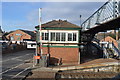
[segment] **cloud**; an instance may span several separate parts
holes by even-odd
[[[32,23],[27,21],[16,21],[12,20],[11,22],[9,21],[4,22],[3,20],[3,27],[2,28],[6,31],[10,31],[19,29],[32,30],[30,31],[35,30],[34,26],[35,27],[34,25],[36,25]],[[8,24],[5,24],[6,23]]]
[[[28,0],[30,1],[26,0],[2,0],[2,2],[105,2],[109,0]]]
[[[4,26],[5,26],[7,31],[13,29],[20,29],[18,28],[23,29],[33,30],[35,29],[34,27],[39,24],[38,19],[38,8],[42,8],[42,23],[45,23],[49,21],[58,19],[67,20],[72,23],[75,24],[79,25],[80,23],[80,17],[78,16],[82,15],[81,21],[83,22],[85,20],[94,12],[94,10],[98,9],[103,3],[86,2],[49,2],[43,3],[40,2],[36,3],[29,3],[29,5],[31,8],[31,9],[26,11],[27,13],[23,16],[25,16],[24,19],[25,20],[12,20],[12,19],[10,20],[9,18],[8,22],[6,19],[4,22]],[[22,7],[23,10],[25,11],[25,9],[27,9]]]
[[[69,21],[78,25],[80,24],[80,17],[78,16],[82,15],[81,21],[83,22],[84,21],[91,15],[92,15],[93,11],[101,6],[102,3],[99,3],[99,7],[98,4],[89,2],[90,3],[83,2],[85,3],[80,2],[80,3],[73,2],[75,3],[67,2],[62,2],[60,3],[46,3],[44,7],[42,9],[42,23],[44,23],[50,21],[54,19],[64,19]],[[32,20],[38,22],[38,10],[36,9],[30,12],[32,13],[29,13],[28,18],[32,23]]]
[[[29,22],[39,20],[37,18],[38,14],[38,10],[36,9],[35,9],[31,11],[26,17]]]

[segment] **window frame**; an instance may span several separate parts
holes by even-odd
[[[56,35],[55,32],[50,32],[51,36],[50,37],[50,41],[56,41],[56,37],[55,39]],[[53,40],[52,36],[55,38]],[[55,35],[53,36],[52,34],[53,34]]]
[[[75,31],[70,30],[72,31],[65,31],[55,30],[57,31],[53,30],[43,30],[42,33],[44,33],[44,37],[45,37],[45,33],[48,33],[48,40],[43,39],[45,40],[42,39],[43,42],[58,43],[78,43],[78,31],[77,30]],[[70,33],[72,35],[72,40],[70,42],[68,39],[68,34]],[[59,40],[56,39],[57,33],[61,34],[60,35]],[[76,39],[73,39],[74,37],[73,36],[76,35]],[[54,35],[54,39],[52,39],[53,33]],[[64,34],[64,38],[62,37]]]
[[[61,41],[66,41],[66,34],[68,33],[62,32],[61,34]],[[62,37],[62,36],[64,33],[64,37]],[[64,39],[63,40],[63,38],[64,38]]]
[[[56,37],[56,41],[61,41],[61,33],[59,32],[54,33],[56,34],[55,39]]]
[[[49,41],[49,34],[48,32],[42,32],[42,40],[45,41]],[[47,36],[45,35],[48,34]],[[47,37],[48,39],[46,39]]]
[[[72,41],[73,40],[72,36],[73,37],[73,34],[72,33],[68,33],[68,37],[67,36],[68,40],[68,41]],[[69,40],[70,38],[71,37],[71,40]],[[69,37],[70,34],[71,36]]]

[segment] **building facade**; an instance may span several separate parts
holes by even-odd
[[[42,37],[43,49],[42,47],[43,54],[50,54],[50,64],[56,64],[60,62],[63,64],[78,64],[80,61],[80,53],[79,49],[80,37],[80,33],[81,29],[80,27],[69,22],[65,20],[66,21],[60,20],[54,20],[47,23],[43,24],[42,25]],[[36,29],[39,30],[39,26],[36,26]],[[38,37],[40,36],[38,35],[37,35]]]
[[[23,41],[25,39],[31,40],[35,40],[35,33],[31,31],[23,30],[19,29],[19,30],[12,31],[7,35],[6,36],[7,39],[11,41]]]

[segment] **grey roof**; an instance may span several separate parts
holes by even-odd
[[[0,27],[0,33],[4,33],[3,32],[1,28],[1,25]]]
[[[2,28],[1,30],[1,25],[0,28],[0,38],[2,37],[3,33]],[[1,40],[2,39],[0,39],[0,40]]]

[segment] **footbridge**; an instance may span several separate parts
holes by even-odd
[[[120,0],[110,0],[108,1],[102,6],[94,13],[87,19],[81,24],[82,30],[82,38],[81,38],[83,42],[91,41],[96,33],[100,32],[104,32],[108,30],[118,30],[120,27]]]

